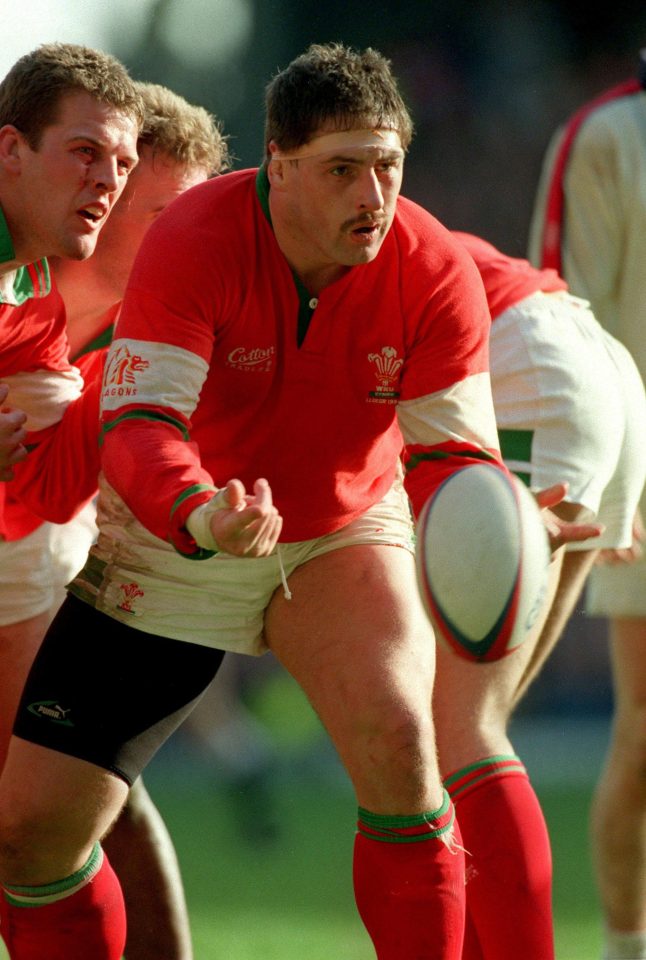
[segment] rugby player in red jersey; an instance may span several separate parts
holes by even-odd
[[[464,856],[453,808],[440,779],[431,711],[435,655],[433,635],[416,589],[409,496],[416,512],[443,478],[463,466],[485,460],[501,470],[487,364],[490,319],[479,275],[465,251],[432,216],[399,195],[412,124],[386,60],[373,49],[359,53],[333,43],[313,46],[272,80],[267,89],[266,159],[260,169],[227,174],[183,194],[152,226],[137,257],[106,366],[103,391],[103,463],[99,502],[99,538],[42,645],[21,702],[0,792],[0,876],[10,903],[14,960],[36,960],[46,940],[51,960],[85,960],[91,934],[95,960],[119,960],[123,942],[105,932],[122,927],[115,891],[102,907],[87,900],[88,882],[103,861],[100,840],[125,802],[129,786],[209,684],[226,649],[255,655],[269,649],[301,685],[325,725],[353,782],[359,807],[354,867],[356,901],[380,960],[459,960],[464,922]],[[83,651],[86,636],[108,652],[99,671]],[[54,699],[68,723],[57,723],[46,705]],[[118,702],[107,723],[96,706]],[[402,482],[402,443],[408,478]]]
[[[4,547],[7,563],[0,578],[0,610],[5,621],[0,630],[5,662],[12,661],[11,683],[4,683],[0,714],[1,752],[3,761],[17,702],[27,671],[46,628],[64,594],[63,588],[82,565],[96,532],[93,504],[88,504],[78,517],[66,524],[46,523],[24,506],[25,499],[46,517],[52,506],[42,492],[50,490],[58,508],[73,514],[97,485],[98,470],[98,394],[91,386],[101,378],[103,362],[130,268],[145,231],[164,208],[184,190],[218,172],[226,165],[227,153],[224,139],[210,114],[159,85],[137,83],[136,88],[144,103],[144,119],[137,143],[139,161],[90,258],[82,261],[54,258],[49,262],[56,284],[48,299],[24,307],[34,328],[44,325],[51,311],[64,311],[73,362],[81,369],[85,382],[85,394],[66,408],[65,422],[75,414],[75,407],[87,407],[83,417],[75,417],[69,433],[60,438],[58,429],[48,431],[49,441],[38,443],[38,435],[31,435],[31,458],[15,482],[6,488],[4,523],[14,536]],[[192,956],[188,918],[174,850],[165,826],[142,784],[138,780],[121,817],[105,843],[124,889],[128,918],[127,954],[130,960],[187,960]],[[60,472],[51,459],[60,447]],[[58,473],[54,483],[48,475]]]

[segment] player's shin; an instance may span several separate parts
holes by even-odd
[[[452,804],[446,794],[445,801],[440,809],[424,814],[406,817],[377,815],[360,808],[354,855],[354,874],[355,896],[360,915],[374,943],[378,960],[402,960],[403,956],[428,960],[457,960],[461,957],[464,923],[464,854]]]

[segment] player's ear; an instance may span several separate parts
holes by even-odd
[[[285,169],[283,160],[278,155],[278,147],[275,141],[271,140],[268,146],[270,155],[267,167],[267,173],[270,184],[274,189],[280,189],[283,185],[284,181]]]
[[[0,163],[7,172],[18,173],[20,169],[21,147],[25,142],[24,138],[18,129],[14,125],[6,124],[0,128]]]

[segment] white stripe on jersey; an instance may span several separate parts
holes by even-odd
[[[497,450],[499,448],[489,372],[473,375],[445,389],[423,397],[399,402],[397,409],[399,424],[405,443],[432,446],[449,440]]]
[[[102,410],[107,411],[116,411],[122,406],[133,404],[144,404],[171,408],[190,418],[195,408],[209,368],[207,362],[195,354],[183,348],[165,343],[121,338],[113,341],[107,358],[102,391]]]

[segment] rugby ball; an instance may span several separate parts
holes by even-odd
[[[547,535],[536,500],[521,481],[492,465],[479,464],[463,468],[449,476],[430,497],[420,514],[416,529],[416,561],[418,585],[427,614],[439,634],[457,654],[474,661],[493,661],[511,653],[524,641],[540,613],[547,592],[550,551]]]

